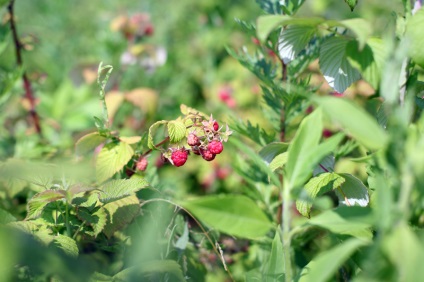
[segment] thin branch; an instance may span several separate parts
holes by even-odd
[[[36,99],[35,99],[30,80],[28,78],[25,71],[22,73],[22,77],[25,93],[24,97],[28,100],[30,108],[29,112],[33,121],[33,123],[37,133],[41,136],[41,131],[40,120],[38,115],[35,109]],[[22,44],[19,39],[15,22],[14,10],[14,6],[15,0],[10,0],[8,6],[10,27],[12,32],[13,40],[15,48],[15,54],[18,67],[23,67],[22,52]]]

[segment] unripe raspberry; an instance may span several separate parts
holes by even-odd
[[[148,160],[144,157],[142,155],[136,163],[136,170],[141,171],[145,171],[147,167],[148,163]]]
[[[180,167],[180,166],[184,165],[187,160],[188,154],[188,152],[184,149],[180,149],[182,150],[177,150],[172,153],[171,158],[172,161],[174,166]]]
[[[215,121],[213,124],[213,128],[216,132],[217,131],[219,130],[219,126],[218,122]]]
[[[201,154],[204,160],[205,159],[207,161],[212,161],[215,157],[217,155],[213,154],[210,150],[201,150]]]
[[[187,138],[187,141],[188,145],[192,146],[196,146],[200,145],[200,143],[199,139],[194,133],[190,133]]]
[[[208,149],[211,153],[216,154],[220,154],[223,150],[223,146],[222,142],[216,140],[212,140],[208,145]]]

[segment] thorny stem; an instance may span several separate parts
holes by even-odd
[[[33,121],[34,126],[38,135],[42,135],[41,127],[40,124],[40,120],[35,108],[36,100],[32,88],[31,83],[27,76],[25,71],[23,71],[22,76],[23,83],[25,92],[25,98],[28,100],[30,109],[29,108],[29,112]],[[22,44],[19,39],[15,22],[14,10],[14,6],[15,0],[10,0],[8,5],[10,28],[11,28],[15,50],[17,65],[22,68],[23,64],[22,55],[21,51],[22,49]]]
[[[216,254],[221,258],[221,261],[225,270],[229,276],[231,280],[231,281],[235,281],[230,271],[227,266],[223,257],[221,253],[218,249],[216,245],[210,237],[208,233],[204,228],[200,222],[187,210],[183,207],[171,201],[165,199],[157,198],[145,201],[140,204],[140,207],[152,202],[165,202],[175,206],[182,210],[184,210],[196,223],[202,231],[205,236],[211,245]]]

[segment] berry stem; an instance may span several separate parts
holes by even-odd
[[[30,109],[29,110],[35,129],[38,135],[42,136],[42,131],[41,129],[39,116],[36,111],[35,107],[36,101],[32,88],[31,83],[27,76],[25,71],[22,72],[22,78],[24,86],[25,93],[24,97],[28,100]],[[15,48],[15,52],[17,64],[19,67],[23,67],[22,52],[22,44],[19,39],[15,22],[14,10],[14,6],[15,0],[10,0],[8,5],[10,28],[12,32],[12,35]]]

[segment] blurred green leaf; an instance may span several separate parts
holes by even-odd
[[[206,196],[181,202],[181,205],[188,210],[201,221],[213,228],[232,235],[244,238],[250,238],[254,239],[263,236],[272,228],[272,224],[268,218],[264,213],[257,205],[254,201],[247,197],[242,195],[221,195],[217,196]]]
[[[284,275],[285,269],[284,258],[283,247],[282,242],[280,238],[279,232],[276,232],[272,244],[271,253],[265,265],[263,276],[265,282],[284,281]]]
[[[108,219],[107,223],[104,227],[103,231],[108,238],[111,238],[115,232],[122,229],[128,224],[138,215],[140,210],[139,199],[134,195],[132,195],[106,204],[102,208],[106,211],[108,215]]]
[[[346,132],[368,148],[376,150],[384,147],[387,140],[387,136],[385,132],[371,116],[360,107],[345,99],[326,96],[328,97],[314,97],[313,100],[322,107],[324,111],[335,123],[340,125]]]
[[[168,121],[164,120],[156,122],[154,124],[150,126],[149,130],[148,141],[148,146],[150,149],[154,149],[156,148],[155,146],[154,135],[155,135],[157,130],[160,125],[164,125],[168,123]]]
[[[354,176],[350,174],[345,173],[341,173],[340,176],[346,180],[334,191],[338,197],[339,201],[339,205],[353,206],[358,205],[364,207],[369,204],[369,196],[367,187],[360,180]]]
[[[112,142],[114,143],[109,143],[104,146],[97,157],[96,164],[96,175],[98,182],[102,182],[106,180],[112,176],[126,165],[133,155],[134,151],[130,145],[124,142],[120,142],[116,143]]]
[[[287,151],[287,149],[289,145],[288,143],[278,142],[274,142],[269,144],[262,148],[259,152],[259,156],[268,164],[269,164],[273,161],[276,156]]]
[[[351,11],[353,11],[356,6],[358,2],[358,0],[344,0],[349,7],[350,7]]]
[[[407,23],[405,37],[411,41],[409,49],[409,53],[412,59],[420,66],[424,68],[424,54],[423,50],[424,42],[424,38],[422,34],[424,23],[424,9],[420,9],[410,18],[408,19]]]
[[[356,239],[350,239],[335,247],[330,250],[322,252],[315,258],[304,267],[301,272],[299,282],[324,282],[329,281],[337,270],[353,253],[366,244],[364,241]]]
[[[181,267],[176,261],[172,260],[158,260],[152,261],[144,262],[138,266],[127,268],[113,276],[113,281],[143,281],[139,279],[142,279],[146,275],[156,273],[166,273],[170,274],[170,281],[186,281],[183,274]]]
[[[321,45],[319,57],[319,61],[320,69],[329,85],[338,92],[342,93],[354,82],[360,79],[360,75],[358,71],[349,64],[346,51],[349,40],[343,37],[335,37],[326,38]]]
[[[79,253],[78,247],[75,240],[69,237],[64,235],[59,234],[55,236],[54,235],[53,244],[55,245],[65,252],[68,255],[72,257],[77,257]]]
[[[16,221],[16,219],[13,215],[6,211],[0,208],[0,223],[1,225]]]
[[[288,153],[286,152],[283,153],[278,155],[272,160],[272,161],[269,165],[269,166],[272,171],[274,171],[280,168],[284,168],[283,167],[287,162],[288,157]]]
[[[106,141],[107,139],[106,137],[102,136],[97,132],[93,132],[85,135],[78,140],[75,145],[76,153],[78,155],[82,156],[92,151],[98,146]]]

